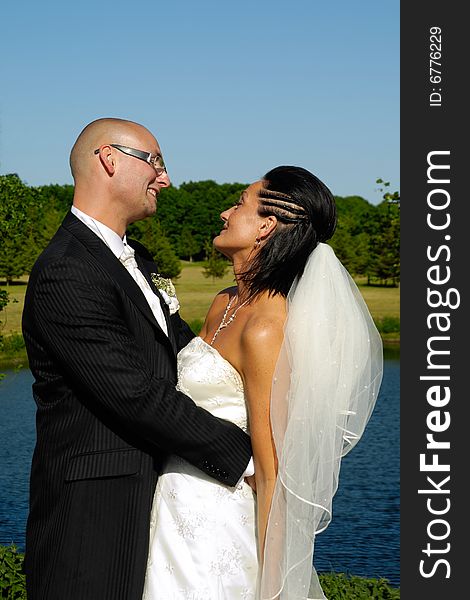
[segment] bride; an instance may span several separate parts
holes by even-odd
[[[214,240],[215,248],[232,261],[236,285],[219,293],[212,303],[201,331],[178,355],[178,387],[200,405],[221,418],[234,422],[251,434],[255,474],[254,481],[242,481],[235,487],[224,486],[176,456],[169,459],[157,484],[152,510],[149,555],[143,600],[295,599],[325,598],[312,565],[315,535],[326,528],[331,519],[331,502],[337,488],[341,457],[357,443],[371,414],[382,378],[382,349],[380,337],[355,284],[325,242],[333,235],[336,225],[336,210],[333,196],[326,186],[308,171],[299,167],[276,167],[244,191],[236,205],[220,214],[225,226]]]

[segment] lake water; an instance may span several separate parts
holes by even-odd
[[[394,586],[400,586],[399,542],[399,460],[399,358],[387,358],[385,362],[384,377],[377,404],[362,439],[354,450],[343,459],[340,475],[339,489],[333,501],[333,519],[328,529],[316,538],[314,566],[319,572],[334,571],[369,577],[384,577]],[[6,376],[0,385],[0,544],[7,545],[13,542],[22,550],[24,549],[24,531],[28,507],[28,484],[30,464],[35,438],[34,420],[35,408],[31,392],[32,374],[24,369],[17,372],[5,370]]]

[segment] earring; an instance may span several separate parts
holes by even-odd
[[[259,238],[256,238],[255,243],[255,249],[259,248],[260,244],[261,243]]]

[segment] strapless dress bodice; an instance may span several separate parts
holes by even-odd
[[[192,398],[195,403],[220,418],[231,421],[246,431],[248,430],[247,413],[241,376],[231,364],[213,347],[197,336],[190,341],[178,354],[178,389]]]

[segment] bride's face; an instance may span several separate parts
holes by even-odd
[[[258,194],[263,185],[263,181],[257,181],[244,190],[236,204],[227,210],[221,213],[221,217],[224,222],[223,228],[218,236],[214,240],[214,245],[216,249],[229,258],[233,259],[237,257],[243,259],[248,257],[255,247],[264,223],[265,219],[258,214],[259,199]]]

